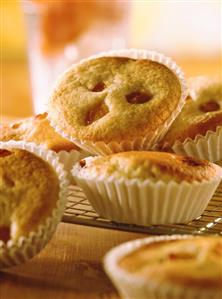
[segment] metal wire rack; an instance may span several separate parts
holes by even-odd
[[[151,234],[217,234],[222,235],[222,181],[213,197],[202,215],[196,219],[187,224],[162,225],[148,226],[143,226],[133,225],[118,223],[102,218],[95,212],[90,204],[84,194],[79,187],[72,185],[69,188],[69,194],[68,201],[65,212],[63,216],[63,221],[69,223],[85,225],[119,230]]]

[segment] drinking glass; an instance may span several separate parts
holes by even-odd
[[[101,51],[123,48],[127,46],[128,42],[128,33],[130,10],[130,2],[117,0],[111,1],[104,1],[96,0],[92,1],[64,0],[57,1],[43,0],[35,0],[31,1],[22,1],[26,24],[27,31],[28,53],[32,91],[33,105],[35,113],[41,113],[47,111],[47,103],[53,84],[56,79],[67,67],[83,58]]]

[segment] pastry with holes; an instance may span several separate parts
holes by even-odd
[[[99,215],[103,217],[117,222],[142,225],[178,223],[186,223],[196,218],[201,215],[212,197],[222,177],[222,168],[214,164],[204,160],[162,152],[128,151],[105,156],[92,157],[88,157],[79,161],[73,168],[72,173],[76,182],[83,190],[91,204]]]
[[[217,299],[221,298],[222,286],[222,236],[205,236],[197,237],[173,235],[175,236],[157,237],[136,240],[122,244],[111,250],[105,257],[105,270],[120,293],[122,298],[157,299],[205,299],[209,298],[213,299]]]
[[[43,146],[47,149],[52,150],[58,154],[60,162],[64,164],[66,170],[69,171],[74,163],[88,154],[83,151],[72,142],[66,139],[61,136],[51,127],[47,118],[47,113],[38,114],[38,115],[7,124],[0,125],[0,141],[7,141],[11,140],[20,141],[33,142]]]
[[[186,93],[182,75],[176,64],[159,54],[149,59],[149,51],[128,51],[118,53],[122,57],[116,57],[115,53],[100,57],[96,57],[84,60],[66,71],[58,81],[49,101],[49,118],[53,127],[64,136],[94,154],[107,154],[129,150],[143,150],[151,148],[165,132],[180,110],[184,103],[185,93]]]
[[[15,142],[1,143],[0,144],[0,240],[0,268],[6,266],[19,263],[31,257],[41,249],[50,239],[63,213],[66,201],[65,193],[67,188],[66,172],[65,174],[62,164],[59,164],[58,159],[53,153],[35,145],[34,143]]]
[[[160,142],[159,149],[167,151],[172,150],[179,154],[185,154],[190,156],[194,156],[216,162],[222,159],[222,82],[219,78],[197,77],[189,79],[190,91],[191,97],[187,100],[181,112],[170,128],[168,132]]]

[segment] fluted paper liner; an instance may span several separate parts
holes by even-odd
[[[57,202],[56,206],[53,210],[51,216],[46,219],[45,222],[40,225],[37,230],[30,232],[27,237],[21,237],[16,241],[10,240],[6,243],[0,240],[0,268],[12,266],[22,263],[31,258],[39,252],[49,241],[54,233],[58,223],[61,219],[62,215],[64,211],[67,199],[67,190],[68,185],[67,174],[64,170],[62,164],[58,162],[58,158],[55,153],[33,143],[28,143],[20,141],[11,141],[7,142],[0,142],[0,147],[6,149],[15,148],[19,148],[27,150],[35,154],[40,157],[51,165],[56,173],[59,179],[60,184],[59,198]],[[4,206],[0,205],[0,217],[4,217],[4,213],[8,208],[5,204]]]
[[[72,150],[69,152],[63,150],[57,153],[59,160],[59,162],[63,164],[65,170],[68,172],[72,169],[73,165],[77,162],[82,158],[80,152],[76,150]]]
[[[69,151],[69,152],[64,150],[60,151],[57,153],[55,154],[58,156],[59,160],[59,162],[63,164],[64,168],[64,169],[67,173],[67,174],[70,184],[75,184],[75,182],[71,173],[71,169],[72,169],[74,164],[80,160],[90,155],[90,154],[85,151],[84,152],[81,148],[78,152],[78,150],[73,150]]]
[[[211,131],[208,131],[205,136],[197,135],[195,139],[193,140],[189,138],[184,141],[185,142],[176,141],[172,147],[172,150],[177,154],[179,154],[198,158],[208,160],[212,162],[216,162],[222,160],[222,126],[218,126],[216,131],[215,132]]]
[[[140,239],[128,242],[120,245],[110,250],[106,255],[104,259],[104,267],[106,272],[117,289],[123,298],[132,299],[185,299],[183,298],[190,299],[221,299],[221,291],[208,291],[204,288],[194,288],[193,289],[191,285],[190,288],[179,286],[175,284],[171,284],[168,282],[159,282],[151,279],[147,280],[141,277],[131,274],[120,267],[118,263],[123,257],[140,248],[146,245],[151,244],[155,242],[175,240],[194,238],[193,236],[183,235],[185,236],[177,235],[170,236],[162,236]]]
[[[89,178],[78,175],[78,164],[73,168],[72,173],[76,182],[83,190],[87,198],[97,213],[101,216],[116,222],[141,225],[147,226],[148,225],[178,223],[186,223],[200,216],[203,212],[220,182],[222,176],[218,166],[218,174],[215,178],[208,181],[189,183],[185,181],[178,183],[174,181],[166,182],[160,181],[154,182],[150,180],[141,181],[137,179],[118,179],[111,177],[107,178],[101,177],[96,177]]]
[[[81,61],[76,65],[80,64],[86,61],[100,57],[105,57],[109,56],[116,57],[127,57],[135,59],[147,59],[158,62],[166,66],[176,75],[179,80],[181,87],[181,97],[177,108],[163,125],[156,130],[152,138],[145,136],[136,139],[132,141],[112,142],[106,143],[102,141],[96,142],[86,141],[82,141],[66,133],[54,122],[50,116],[50,109],[48,112],[48,118],[52,127],[61,135],[66,138],[78,145],[81,148],[93,154],[98,155],[108,155],[114,153],[133,150],[147,150],[153,148],[156,143],[165,135],[171,124],[175,119],[181,110],[184,104],[188,93],[187,88],[186,82],[182,71],[172,59],[160,53],[153,51],[138,49],[123,49],[119,50],[104,52],[90,57]],[[59,83],[64,74],[57,80],[57,84]],[[70,71],[68,69],[66,72]]]

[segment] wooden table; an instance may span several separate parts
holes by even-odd
[[[25,264],[9,269],[0,272],[0,299],[38,299],[42,298],[53,299],[66,299],[70,298],[75,299],[85,299],[104,298],[115,299],[120,298],[111,283],[106,276],[102,267],[102,260],[105,253],[111,248],[123,242],[145,236],[141,234],[124,232],[69,224],[61,223],[51,241],[41,253]],[[24,117],[32,114],[32,108],[30,98],[30,91],[28,83],[27,65],[23,62],[4,62],[3,67],[1,110],[1,114],[8,115],[14,117]],[[220,71],[220,62],[219,57],[211,60],[206,61],[187,59],[178,61],[185,71],[188,76],[203,74],[218,74]]]
[[[102,262],[104,254],[112,247],[123,242],[137,238],[144,237],[144,235],[140,234],[123,232],[61,223],[58,227],[57,231],[49,244],[34,258],[25,264],[12,268],[0,272],[0,299],[35,299],[39,298],[56,299],[66,299],[70,298],[77,299],[85,299],[104,298],[115,299],[120,298],[109,280],[103,271]]]

